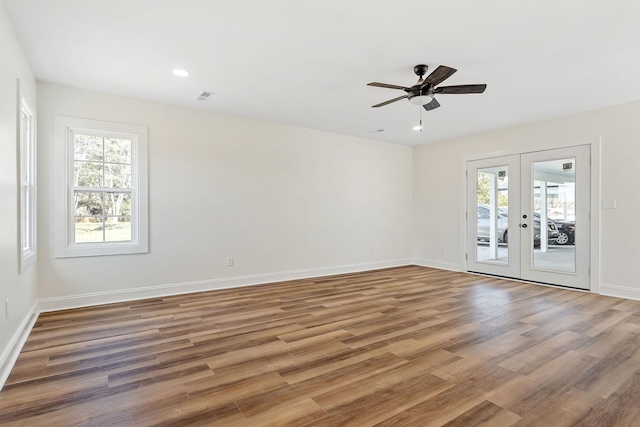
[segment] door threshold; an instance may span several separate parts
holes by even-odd
[[[556,288],[579,291],[589,293],[591,293],[590,289],[578,288],[570,286],[550,283],[535,281],[527,280],[505,276],[491,274],[479,272],[471,271],[466,271],[467,273],[480,276],[499,278],[522,283],[539,285]]]

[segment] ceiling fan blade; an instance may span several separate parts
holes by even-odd
[[[431,84],[432,86],[436,86],[454,74],[457,70],[453,68],[446,66],[440,65],[430,74],[426,77],[423,87],[427,83]]]
[[[485,91],[487,84],[474,84],[472,85],[461,85],[451,86],[439,87],[434,90],[434,93],[451,94],[461,94],[482,93]]]
[[[408,97],[408,95],[404,95],[399,97],[398,97],[372,106],[372,108],[376,108],[379,107],[384,106],[402,99],[404,99]]]
[[[376,82],[372,82],[367,84],[367,85],[372,86],[386,88],[404,90],[408,90],[408,88],[402,86],[389,84],[382,83]]]
[[[440,107],[440,105],[438,101],[435,98],[429,103],[422,106],[426,109],[425,110],[429,111],[434,109]]]

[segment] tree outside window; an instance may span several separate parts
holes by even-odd
[[[131,214],[132,140],[103,136],[80,134],[76,133],[73,140],[74,164],[73,186],[74,190],[74,243],[125,242],[132,240]]]

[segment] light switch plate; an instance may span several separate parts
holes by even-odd
[[[615,209],[616,207],[616,199],[604,199],[603,202],[603,209]]]

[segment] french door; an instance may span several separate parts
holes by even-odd
[[[467,163],[467,271],[476,272],[585,289],[589,289],[590,191],[590,146],[574,147],[471,161]]]

